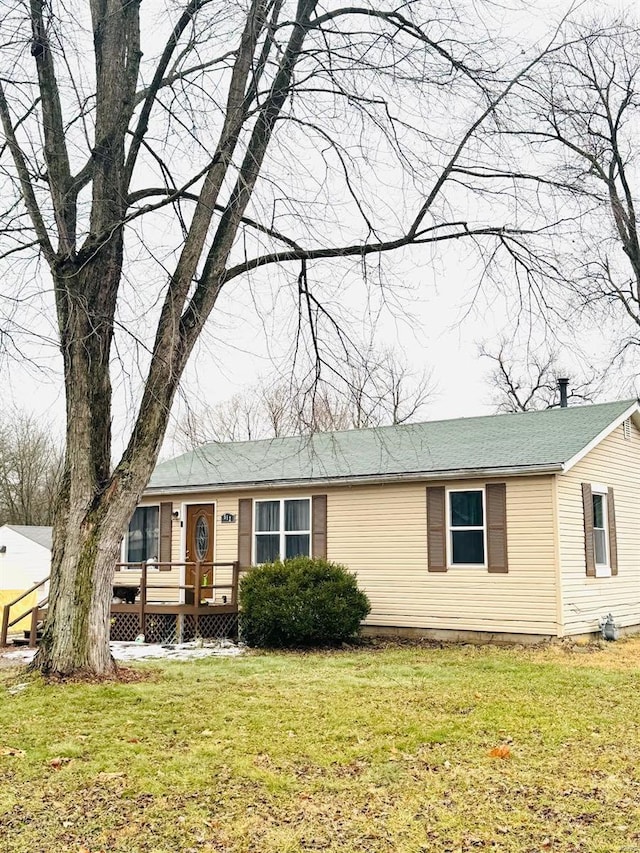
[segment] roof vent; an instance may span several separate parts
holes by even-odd
[[[560,407],[565,409],[568,405],[568,388],[569,378],[558,378],[558,384],[560,395]]]
[[[623,423],[623,436],[625,440],[631,440],[631,421],[628,417]]]

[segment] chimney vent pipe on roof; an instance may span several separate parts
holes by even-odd
[[[568,388],[569,378],[558,378],[558,384],[560,395],[560,407],[565,409],[568,405]]]

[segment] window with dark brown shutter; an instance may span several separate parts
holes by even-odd
[[[586,574],[590,577],[606,577],[618,575],[618,557],[614,489],[598,483],[581,483],[584,517]]]
[[[312,557],[326,559],[327,555],[327,494],[312,495]]]
[[[486,508],[488,567],[489,573],[508,573],[507,522],[506,493],[506,483],[488,483],[486,487]]]
[[[427,540],[428,572],[447,572],[446,557],[446,518],[445,489],[443,485],[436,487],[427,487],[426,491],[427,507]]]

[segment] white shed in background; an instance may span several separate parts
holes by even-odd
[[[4,524],[0,529],[0,607],[48,576],[50,571],[52,534],[52,527],[36,526],[25,526]],[[38,598],[42,598],[48,591],[48,587],[38,591]]]

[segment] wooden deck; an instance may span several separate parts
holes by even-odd
[[[115,566],[113,586],[122,596],[115,596],[111,606],[111,640],[133,641],[143,636],[146,642],[173,643],[193,640],[237,636],[239,567],[238,562],[226,563],[120,563]],[[0,631],[0,647],[6,645],[11,636],[9,630],[25,617],[29,617],[30,630],[24,633],[31,647],[37,644],[38,630],[46,620],[48,598],[41,598],[36,605],[26,608],[20,604],[34,592],[43,591],[49,578],[45,578],[13,601],[4,606]],[[228,583],[208,583],[210,577],[214,582],[221,569],[231,575]],[[188,583],[175,583],[176,569],[178,576],[190,578]],[[129,602],[122,601],[124,592]]]

